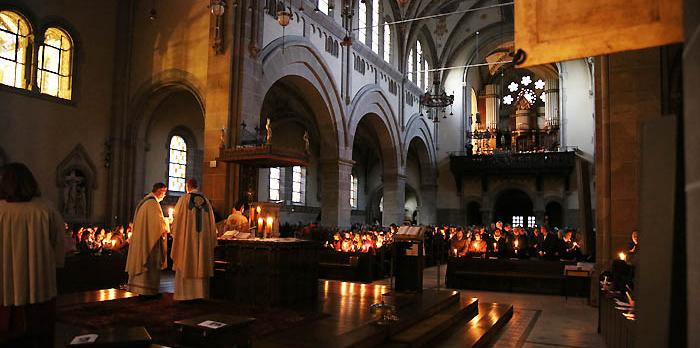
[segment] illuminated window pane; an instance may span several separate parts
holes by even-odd
[[[513,216],[512,219],[512,226],[515,227],[523,227],[523,216]]]
[[[421,71],[423,59],[423,52],[421,43],[418,40],[416,43],[416,59],[418,70],[419,70],[417,78],[418,78],[417,82],[419,86],[420,86],[422,90],[425,86],[424,74],[422,70]]]
[[[353,175],[351,175],[350,179],[351,183],[350,202],[351,208],[356,209],[358,205],[358,178]]]
[[[30,32],[28,22],[20,15],[14,12],[8,11],[0,11],[0,83],[6,85],[14,87],[23,88],[27,87],[25,76],[26,66],[26,58]]]
[[[306,168],[299,166],[293,167],[292,184],[292,203],[298,203],[303,204],[305,201],[305,184]]]
[[[407,69],[409,80],[415,83],[414,61],[414,54],[413,49],[411,49],[408,56]]]
[[[379,23],[380,13],[379,4],[378,0],[373,0],[372,3],[372,49],[377,55],[379,52],[379,38],[380,38],[379,34],[380,28]]]
[[[318,0],[318,7],[321,12],[327,15],[329,14],[329,1],[327,0]]]
[[[281,172],[280,168],[277,167],[269,169],[269,201],[276,201],[280,200],[280,178]]]
[[[367,5],[363,2],[359,2],[358,7],[359,7],[358,16],[358,26],[359,30],[358,31],[359,41],[367,45]]]
[[[391,46],[391,29],[389,25],[385,21],[384,26],[384,35],[383,40],[384,38],[383,47],[383,58],[386,62],[390,62]]]
[[[184,186],[187,170],[187,146],[184,138],[177,136],[172,136],[169,143],[168,174],[169,190],[176,192],[185,192],[185,186]]]
[[[533,216],[528,216],[528,228],[533,228],[535,225],[535,217]]]
[[[44,42],[39,48],[37,56],[38,65],[37,80],[37,84],[42,93],[65,99],[70,99],[72,91],[72,78],[71,74],[72,64],[73,45],[70,36],[62,30],[57,28],[48,28],[44,35]]]

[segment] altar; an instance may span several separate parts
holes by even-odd
[[[271,238],[267,239],[247,239],[219,240],[215,252],[214,276],[211,282],[211,297],[243,304],[265,307],[283,306],[288,307],[301,307],[315,304],[318,294],[318,269],[320,245],[318,242],[291,238]]]

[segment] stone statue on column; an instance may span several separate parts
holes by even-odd
[[[308,154],[310,153],[310,141],[308,131],[305,131],[304,136],[303,135],[305,153]]]
[[[265,125],[266,131],[266,144],[269,145],[271,144],[272,133],[271,122],[270,118],[267,118],[266,127]]]

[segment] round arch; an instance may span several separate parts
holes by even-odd
[[[324,148],[333,150],[323,152],[332,159],[347,158],[348,137],[345,125],[346,118],[342,104],[342,100],[336,81],[321,55],[308,39],[296,36],[285,36],[284,41],[280,38],[273,41],[261,51],[263,76],[260,86],[261,95],[265,96],[275,83],[283,79],[297,88],[310,94],[306,101],[311,109],[315,110],[314,117],[319,129],[329,131],[325,133],[321,132],[321,142]]]
[[[532,197],[524,191],[516,188],[509,188],[501,191],[497,194],[493,204],[493,221],[502,221],[505,223],[510,223],[513,216],[522,216],[525,220],[529,216],[534,216],[534,205]],[[526,224],[527,220],[524,221]]]

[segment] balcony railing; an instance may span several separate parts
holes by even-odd
[[[459,176],[466,176],[527,174],[556,174],[567,175],[574,169],[576,157],[576,151],[549,152],[515,153],[506,152],[483,155],[470,155],[465,152],[456,152],[450,153],[450,168],[454,175]]]

